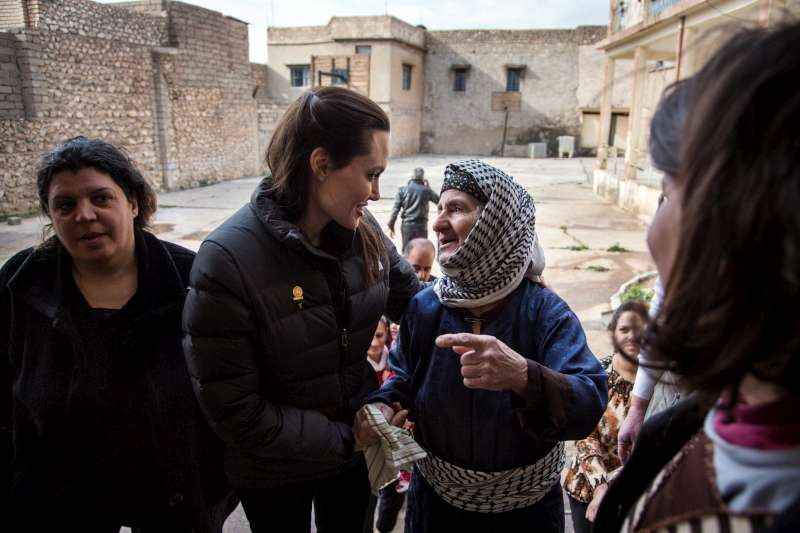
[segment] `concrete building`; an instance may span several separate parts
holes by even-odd
[[[605,53],[603,93],[600,117],[600,142],[594,179],[595,191],[626,209],[636,212],[646,219],[653,218],[660,192],[660,175],[650,164],[647,147],[650,120],[666,85],[695,73],[706,62],[730,32],[747,25],[767,26],[785,18],[800,16],[800,0],[717,0],[710,2],[703,0],[610,0],[608,37],[597,45]],[[617,105],[617,85],[632,81],[630,100],[622,105],[630,108],[630,119],[622,127],[613,117]],[[620,151],[618,140],[622,133],[625,139],[624,150]]]
[[[338,83],[360,91],[382,105],[392,120],[392,154],[426,153],[527,155],[529,142],[548,142],[551,155],[556,155],[557,136],[570,135],[578,138],[578,151],[591,152],[596,148],[602,81],[602,54],[594,44],[606,36],[607,27],[586,26],[571,30],[492,30],[428,31],[390,16],[368,17],[335,17],[325,26],[268,29],[269,97],[288,102],[308,87]],[[620,87],[618,100],[625,101],[624,88]]]
[[[269,70],[268,89],[271,98],[286,102],[293,100],[303,91],[313,86],[324,85],[343,85],[367,95],[381,106],[388,114],[392,124],[391,149],[393,155],[405,155],[418,153],[422,117],[425,51],[425,30],[408,24],[392,16],[369,17],[333,17],[326,26],[280,28],[272,27],[268,29]]]
[[[108,5],[85,0],[0,0],[0,215],[27,213],[36,209],[35,168],[41,155],[56,143],[77,135],[100,137],[126,148],[156,188],[175,189],[259,174],[265,144],[285,106],[270,100],[265,90],[268,76],[266,65],[250,64],[247,24],[217,12],[170,0],[144,0]]]

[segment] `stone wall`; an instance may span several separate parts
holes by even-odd
[[[606,27],[589,26],[570,30],[469,30],[428,32],[425,66],[425,92],[422,124],[421,151],[433,153],[473,154],[487,155],[500,153],[506,112],[492,109],[492,94],[505,92],[507,68],[524,66],[523,78],[520,84],[521,103],[518,111],[509,111],[506,143],[512,145],[525,145],[529,142],[547,141],[554,156],[559,135],[580,135],[580,100],[595,100],[594,95],[580,97],[580,51],[605,37]],[[465,91],[453,91],[455,66],[469,66]],[[510,146],[506,153],[521,151]],[[596,75],[603,79],[601,70]]]
[[[265,76],[248,61],[247,24],[216,12],[169,0],[147,0],[126,3],[125,7],[99,4],[86,0],[2,0],[0,15],[11,5],[23,6],[29,13],[22,26],[0,31],[0,215],[29,212],[36,209],[35,170],[40,157],[55,144],[75,135],[99,137],[126,148],[146,176],[159,188],[179,188],[258,174],[266,139],[282,111],[265,97]]]
[[[25,10],[23,2],[9,1],[2,1],[0,4],[0,29],[6,29],[24,27],[25,25]]]
[[[22,90],[22,82],[20,70],[17,61],[17,44],[14,34],[0,31],[0,120],[24,118],[25,112]]]
[[[18,117],[0,117],[0,214],[31,212],[36,208],[35,169],[40,157],[56,143],[77,135],[101,137],[126,148],[151,180],[159,186],[161,179],[155,151],[152,125],[150,48],[160,46],[167,36],[165,21],[84,0],[41,0],[37,20],[9,33],[14,43],[23,108]]]
[[[163,75],[169,88],[175,160],[180,177],[177,186],[184,187],[215,182],[222,179],[253,175],[257,172],[257,119],[253,80],[249,60],[247,24],[212,11],[173,1],[169,6],[169,40],[178,50],[177,54],[165,55],[156,73]]]
[[[251,69],[254,81],[256,85],[255,94],[257,104],[258,126],[258,147],[257,152],[258,162],[257,173],[263,174],[269,171],[266,162],[266,150],[279,121],[290,104],[289,102],[276,100],[271,97],[268,90],[269,69],[267,65],[251,63]]]

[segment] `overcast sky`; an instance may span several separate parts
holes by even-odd
[[[334,16],[382,15],[388,13],[412,24],[423,24],[429,29],[516,29],[539,28],[570,28],[580,25],[607,25],[609,0],[475,0],[233,0],[182,0],[187,3],[218,11],[249,23],[250,49],[250,61],[266,62],[266,26],[324,25]],[[103,3],[113,3],[115,0],[99,0]]]

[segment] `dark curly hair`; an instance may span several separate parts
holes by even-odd
[[[129,201],[135,199],[138,205],[138,213],[134,220],[134,226],[139,229],[147,228],[157,208],[157,198],[153,189],[124,150],[106,141],[79,136],[67,140],[51,149],[41,160],[37,173],[37,187],[41,211],[49,218],[49,190],[54,176],[62,171],[77,172],[84,168],[90,167],[111,177],[116,184],[123,190]]]

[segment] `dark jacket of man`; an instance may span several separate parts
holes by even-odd
[[[336,475],[354,464],[352,423],[365,395],[377,387],[375,375],[365,356],[380,316],[385,313],[398,322],[412,296],[422,288],[410,266],[384,236],[386,251],[381,259],[379,281],[368,288],[358,235],[332,222],[322,231],[322,248],[315,248],[270,196],[268,177],[258,186],[250,201],[209,236],[200,248],[191,276],[191,286],[184,312],[184,350],[201,406],[216,432],[226,441],[226,473],[237,488],[264,488]],[[372,216],[367,213],[360,224],[371,224],[380,232]]]
[[[425,185],[422,180],[412,179],[404,186],[400,187],[396,195],[394,206],[389,219],[388,224],[389,228],[394,230],[395,223],[399,212],[403,223],[401,224],[427,225],[429,208],[428,201],[436,205],[439,200],[439,195],[429,187]]]

